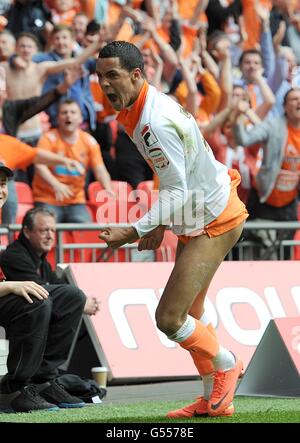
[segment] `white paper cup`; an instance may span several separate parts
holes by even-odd
[[[107,385],[107,380],[108,368],[106,367],[93,367],[91,370],[93,378],[100,387],[106,387]]]

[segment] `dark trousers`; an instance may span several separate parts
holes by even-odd
[[[39,300],[32,295],[33,304],[28,303],[23,297],[11,294],[0,298],[0,326],[4,326],[9,343],[9,353],[7,363],[8,372],[1,381],[1,392],[12,392],[31,382],[41,383],[56,377],[58,367],[67,359],[69,351],[83,312],[86,298],[83,292],[75,286],[63,284],[61,285],[46,285],[49,295],[47,300]]]

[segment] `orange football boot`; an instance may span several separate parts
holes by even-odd
[[[212,393],[208,402],[208,414],[211,416],[217,416],[227,409],[228,406],[232,403],[236,386],[237,381],[243,369],[243,363],[239,357],[235,357],[236,359],[236,363],[235,367],[229,370],[225,371],[216,371],[214,374],[214,381]]]
[[[204,397],[199,397],[195,402],[180,409],[174,410],[167,413],[167,418],[187,418],[201,416],[208,416],[208,401],[203,398]],[[224,416],[231,416],[234,412],[234,407],[232,403],[219,415]]]

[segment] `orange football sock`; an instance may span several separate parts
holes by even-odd
[[[217,335],[215,330],[211,323],[210,323],[206,326],[210,333],[216,338],[217,338]]]
[[[204,359],[203,356],[196,352],[190,352],[191,356],[193,359],[195,365],[200,375],[203,376],[213,373],[215,369],[213,363],[211,359]],[[211,323],[204,327],[206,327],[211,334],[216,338],[216,332]]]
[[[191,354],[197,354],[197,361],[202,360],[208,359],[210,360],[216,356],[218,352],[219,348],[219,344],[216,338],[209,330],[206,326],[202,324],[199,320],[195,319],[195,323],[196,327],[192,334],[185,340],[179,343],[181,347],[191,352]]]

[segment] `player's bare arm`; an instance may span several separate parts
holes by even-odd
[[[99,238],[105,241],[110,248],[116,249],[128,243],[133,243],[138,240],[139,236],[135,228],[133,227],[128,227],[124,228],[118,227],[110,227],[100,232]]]

